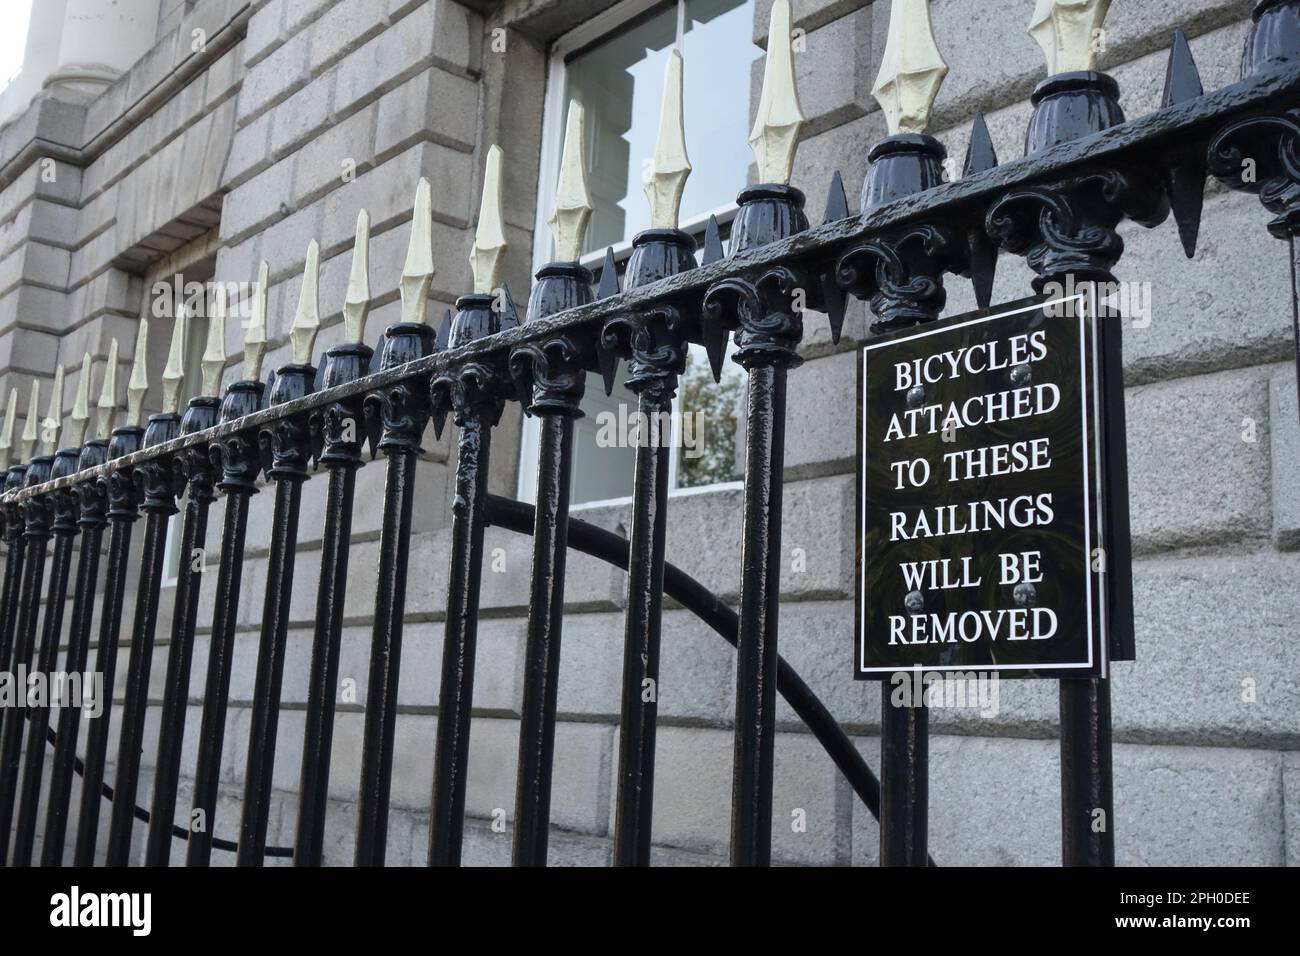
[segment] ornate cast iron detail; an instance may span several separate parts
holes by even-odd
[[[449,411],[458,426],[463,427],[471,415],[491,427],[497,424],[504,409],[505,400],[512,394],[512,386],[504,370],[494,365],[476,362],[468,362],[434,377],[430,387],[431,409],[436,434],[440,437]]]
[[[188,447],[178,458],[182,472],[189,485],[189,494],[192,499],[209,502],[215,500],[215,484],[220,474],[213,464],[209,447],[206,443]],[[192,434],[213,426],[218,423],[220,403],[218,399],[207,397],[197,397],[191,400],[181,423],[181,434]]]
[[[795,369],[803,362],[796,350],[803,334],[802,311],[796,307],[799,298],[812,288],[812,279],[798,265],[780,265],[763,272],[754,280],[738,277],[721,280],[710,287],[703,300],[702,323],[734,330],[734,341],[737,347],[733,360],[747,369],[763,364]],[[714,365],[715,378],[720,374],[720,366]]]
[[[209,458],[214,468],[220,469],[221,476],[216,486],[228,494],[233,493],[253,494],[257,492],[256,480],[262,466],[256,432],[244,430],[210,443]],[[220,417],[222,423],[234,421],[258,410],[264,388],[263,382],[245,380],[232,383],[222,402]]]
[[[426,379],[408,379],[386,388],[369,393],[364,400],[364,415],[371,446],[384,451],[417,451],[430,415],[429,391]],[[413,361],[433,352],[436,346],[434,329],[422,323],[399,323],[389,327],[385,334],[384,350],[381,360],[381,369],[388,369]]]
[[[574,334],[563,334],[544,340],[523,345],[512,351],[509,361],[510,376],[515,381],[518,396],[530,414],[581,416],[580,403],[584,393],[586,370],[592,363],[592,349],[584,346]]]
[[[1162,180],[1132,169],[1093,169],[1084,171],[1067,181],[1012,191],[992,205],[985,220],[989,234],[1002,248],[1024,257],[1037,275],[1033,285],[1040,293],[1047,283],[1072,275],[1081,280],[1115,282],[1111,271],[1123,254],[1124,244],[1117,231],[1117,225],[1127,217],[1149,228],[1160,224],[1169,214],[1169,200]]]
[[[304,480],[309,477],[311,464],[317,456],[320,437],[320,430],[312,430],[309,416],[299,415],[282,419],[260,429],[258,435],[262,466],[269,478],[276,480]]]
[[[849,248],[837,261],[835,271],[836,285],[859,298],[867,300],[876,319],[870,329],[877,334],[937,319],[947,302],[943,278],[944,272],[960,272],[965,268],[967,245],[956,230],[932,224],[920,224],[893,236],[869,240]]]
[[[1271,234],[1280,238],[1286,238],[1300,231],[1300,109],[1291,109],[1277,115],[1250,117],[1233,123],[1217,133],[1208,147],[1209,171],[1229,188],[1258,195],[1263,206],[1276,217],[1267,225]]]
[[[601,348],[627,358],[629,375],[626,386],[637,395],[646,397],[657,404],[667,406],[675,396],[679,377],[685,370],[688,346],[686,332],[690,320],[681,308],[670,303],[625,317],[618,317],[608,321],[602,331]]]
[[[320,461],[328,465],[359,465],[366,436],[364,417],[364,398],[357,397],[327,405],[316,413],[311,422]],[[360,378],[368,372],[373,351],[361,343],[346,343],[327,350],[323,372],[323,388],[329,389]]]
[[[134,468],[132,476],[137,488],[143,510],[171,515],[176,513],[176,499],[185,489],[185,475],[182,461],[179,456],[169,455],[143,463]],[[150,417],[144,439],[144,447],[148,448],[172,440],[180,435],[180,416],[174,413],[161,413]]]
[[[109,511],[109,491],[107,483],[101,479],[79,483],[73,490],[76,495],[79,512],[78,522],[81,528],[87,530],[105,525]]]

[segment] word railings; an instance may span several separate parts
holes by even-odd
[[[872,339],[861,351],[859,377],[858,561],[855,678],[884,680],[899,670],[997,672],[1006,677],[1060,678],[1104,675],[1107,661],[1105,583],[1108,572],[1102,532],[1104,436],[1098,322],[1082,298],[1025,302],[958,317]]]

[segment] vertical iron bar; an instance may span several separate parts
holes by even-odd
[[[126,866],[130,863],[131,841],[146,713],[168,519],[167,513],[152,509],[147,515],[141,562],[141,573],[138,587],[127,669],[106,861],[107,866]]]
[[[660,419],[671,411],[673,390],[648,387],[640,391],[637,407],[650,433],[636,448],[631,531],[629,546],[629,597],[626,611],[614,852],[616,866],[649,866],[651,845],[659,664],[670,457],[669,426]]]
[[[461,857],[475,662],[491,429],[482,408],[469,408],[460,419],[455,498],[452,522],[451,558],[439,704],[429,854],[430,866],[459,866]]]
[[[205,547],[209,508],[215,499],[212,472],[208,469],[206,448],[188,456],[190,484],[183,517],[169,654],[164,686],[153,795],[145,854],[145,866],[166,866],[169,862],[188,704],[197,614],[204,569],[207,564]],[[212,406],[212,424],[217,420]]]
[[[69,489],[54,493],[54,547],[46,598],[46,605],[36,665],[47,681],[47,688],[56,667],[64,614],[77,516],[75,498]],[[28,712],[25,758],[19,790],[17,821],[13,842],[12,865],[25,867],[31,864],[37,825],[40,796],[47,746],[50,707],[48,701],[45,705],[33,707]]]
[[[138,517],[138,504],[130,470],[122,470],[102,479],[109,499],[109,544],[106,560],[107,566],[96,657],[95,670],[103,679],[101,715],[89,723],[74,859],[75,867],[93,866],[98,836],[104,775],[113,702],[118,651],[133,526]],[[140,428],[125,427],[114,430],[109,455],[115,457],[137,450],[144,434]]]
[[[881,739],[880,866],[925,866],[928,861],[928,711],[920,702],[915,706],[894,706],[888,684],[882,684],[882,730]]]
[[[738,866],[766,866],[770,864],[779,598],[784,447],[787,372],[785,368],[764,363],[750,368],[747,398],[747,421],[739,642],[737,654],[737,699],[734,756],[731,863]]]
[[[46,496],[29,500],[23,504],[25,523],[26,553],[12,657],[14,673],[21,669],[28,669],[32,666],[41,588],[44,580],[46,547],[49,537],[52,518],[51,505]],[[7,860],[22,745],[21,731],[26,711],[24,700],[4,713],[3,731],[0,735],[0,864]],[[39,484],[49,477],[50,457],[34,459],[27,472],[27,485]]]
[[[1114,866],[1114,853],[1111,714],[1109,686],[1107,678],[1061,679],[1060,689],[1063,863],[1067,866]]]
[[[378,572],[378,582],[363,739],[355,863],[359,866],[383,866],[386,850],[388,808],[393,751],[411,521],[416,453],[410,446],[385,449],[388,459]]]
[[[357,461],[335,461],[329,468],[315,632],[308,684],[303,755],[300,778],[300,800],[295,845],[295,866],[318,866],[322,864],[340,648],[343,623]]]
[[[296,552],[296,542],[303,480],[299,476],[278,475],[272,470],[277,485],[253,699],[237,863],[241,866],[261,866],[264,861],[272,785],[284,662]]]
[[[204,699],[199,735],[190,830],[187,853],[187,866],[204,867],[209,865],[211,853],[231,676],[249,502],[250,488],[226,488],[224,521],[219,569],[214,601],[214,619],[211,633]]]
[[[561,412],[541,414],[538,462],[537,503],[527,637],[525,654],[513,852],[513,866],[545,866],[547,858],[554,740],[563,609],[574,428],[572,415]]]
[[[107,498],[100,483],[92,481],[80,488],[81,505],[79,521],[82,533],[65,670],[70,675],[85,672],[99,570],[100,554],[107,509]],[[65,706],[59,711],[56,750],[53,758],[41,866],[61,866],[63,860],[81,712],[81,706]]]

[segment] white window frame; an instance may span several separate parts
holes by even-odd
[[[548,223],[554,204],[555,184],[558,180],[564,130],[566,71],[565,61],[570,54],[599,40],[650,9],[662,5],[665,0],[624,0],[558,38],[551,46],[544,106],[533,249],[533,273],[537,272],[552,259],[554,246]],[[537,455],[540,422],[536,417],[525,416],[521,427],[517,495],[520,501],[536,503]],[[733,490],[743,487],[743,481],[732,480],[682,488],[677,487],[678,449],[676,440],[670,442],[669,496],[682,496],[720,490]],[[730,224],[739,207],[734,201],[683,221],[679,227],[686,232],[699,231],[714,215],[721,225]],[[625,505],[633,500],[631,494],[615,498],[572,504],[570,511]],[[605,256],[605,250],[595,250],[581,257],[580,263],[589,268],[600,268]],[[612,247],[616,260],[621,262],[631,254],[631,240],[625,240]],[[679,39],[683,30],[684,0],[677,0]]]

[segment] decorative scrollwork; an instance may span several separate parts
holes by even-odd
[[[834,275],[837,286],[868,302],[876,319],[870,330],[879,333],[937,319],[947,303],[943,277],[945,271],[961,271],[966,266],[961,260],[968,247],[958,240],[955,230],[932,224],[921,224],[894,235],[876,238],[852,246],[837,260]]]
[[[24,522],[24,533],[27,538],[43,541],[49,537],[54,517],[54,503],[51,495],[42,495],[25,499],[21,504]]]
[[[1276,217],[1267,225],[1274,237],[1285,238],[1300,232],[1300,109],[1292,109],[1276,115],[1250,117],[1230,124],[1215,135],[1208,148],[1208,169],[1229,188],[1258,195],[1264,207]]]
[[[273,480],[304,480],[308,478],[311,465],[319,453],[320,437],[319,430],[312,430],[309,416],[297,415],[284,418],[262,427],[257,434],[263,471]]]
[[[447,371],[434,378],[430,387],[431,408],[436,432],[440,437],[447,413],[452,413],[456,425],[463,427],[471,415],[490,426],[496,426],[504,409],[504,402],[513,390],[504,369],[486,363],[470,362]]]
[[[74,487],[74,492],[78,497],[79,513],[78,522],[81,528],[86,529],[103,526],[106,521],[109,510],[109,491],[107,483],[101,479],[82,482]]]
[[[177,513],[176,499],[185,489],[185,474],[180,456],[166,456],[142,464],[132,469],[132,477],[141,502],[140,506],[143,510],[171,514]]]
[[[421,439],[428,422],[430,410],[429,389],[422,378],[406,380],[368,394],[364,401],[364,414],[369,427],[381,431],[377,447],[384,452],[407,451],[418,451]]]
[[[688,353],[686,330],[689,320],[683,309],[673,304],[664,304],[627,316],[620,316],[606,322],[601,335],[601,348],[628,358],[629,376],[625,383],[635,394],[646,397],[657,404],[667,406],[675,396],[679,376],[684,372]]]
[[[765,364],[794,369],[803,361],[796,351],[803,332],[802,307],[812,282],[800,267],[780,264],[765,271],[754,280],[738,277],[721,280],[710,287],[704,296],[702,318],[704,324],[735,330],[734,339],[737,349],[733,360],[746,369]]]
[[[109,504],[109,516],[111,520],[126,521],[133,521],[138,517],[139,501],[135,482],[132,476],[133,469],[127,468],[113,471],[100,479],[104,485]]]
[[[366,432],[364,421],[363,399],[332,403],[324,407],[313,420],[312,425],[315,440],[321,449],[317,459],[327,465],[356,465],[360,463]]]
[[[509,367],[511,378],[515,381],[519,398],[530,413],[568,415],[576,418],[581,416],[580,403],[584,393],[586,371],[592,350],[570,333],[519,346],[510,354]]]
[[[1067,181],[1012,191],[993,204],[986,217],[987,232],[1002,248],[1024,257],[1037,276],[1033,284],[1040,293],[1048,283],[1060,282],[1070,275],[1081,281],[1115,281],[1111,271],[1122,255],[1125,246],[1116,229],[1126,217],[1150,228],[1161,223],[1169,213],[1169,199],[1163,183],[1152,176],[1129,169],[1090,169]]]
[[[51,495],[52,501],[52,519],[51,531],[57,535],[72,535],[78,530],[79,506],[78,499],[73,488],[60,488]]]
[[[255,433],[250,432],[240,432],[210,443],[209,454],[213,466],[221,469],[221,478],[218,482],[218,487],[227,494],[234,493],[252,494],[257,492],[256,479],[261,470],[261,457]]]

